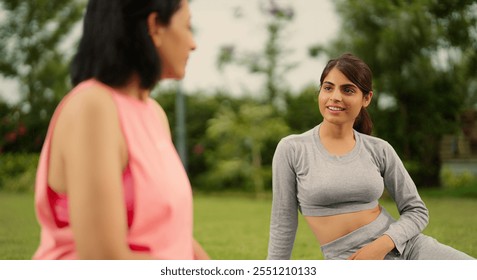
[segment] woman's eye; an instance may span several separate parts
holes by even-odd
[[[344,91],[346,94],[354,94],[355,92],[355,90],[351,88],[345,88]]]

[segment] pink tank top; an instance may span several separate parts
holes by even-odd
[[[168,128],[163,126],[153,100],[144,102],[116,92],[111,88],[95,80],[89,80],[81,83],[70,92],[59,105],[51,121],[41,153],[36,177],[35,194],[36,215],[41,227],[41,238],[39,246],[32,259],[76,259],[77,257],[73,235],[69,225],[68,198],[65,194],[58,194],[49,187],[47,181],[51,138],[58,116],[69,97],[81,93],[81,89],[91,86],[102,86],[109,90],[117,108],[120,125],[127,144],[128,152],[128,164],[123,173],[123,186],[128,223],[128,242],[131,250],[148,252],[154,257],[160,259],[193,259],[193,228],[192,195],[190,184],[186,173],[168,133]]]

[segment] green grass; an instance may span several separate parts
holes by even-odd
[[[30,193],[10,193],[0,192],[0,259],[31,259],[39,240],[39,227],[35,216],[33,202],[33,195]]]
[[[213,259],[239,260],[256,259],[265,259],[267,254],[269,230],[269,222],[271,206],[271,202],[270,198],[255,199],[240,195],[230,196],[216,196],[200,195],[194,197],[195,211],[195,234],[196,238],[208,252]],[[295,244],[295,249],[293,253],[293,258],[300,259],[313,259],[322,258],[316,239],[300,216],[299,228]]]
[[[243,259],[265,259],[267,253],[269,220],[271,204],[270,197],[254,199],[243,195],[213,195],[201,194],[194,197],[195,218],[195,235],[197,239],[214,259],[238,260]],[[441,197],[431,195],[422,197],[430,211],[431,222],[424,232],[443,243],[465,252],[473,256],[477,256],[477,240],[475,236],[477,229],[477,199],[471,198]],[[33,208],[33,195],[29,193],[18,194],[0,192],[0,259],[30,259],[37,246],[39,237],[39,228],[36,221]],[[319,246],[301,216],[292,259],[323,259]],[[390,213],[397,217],[397,212],[392,201],[383,199],[382,203]]]

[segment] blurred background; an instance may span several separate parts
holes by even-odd
[[[271,197],[271,161],[277,143],[283,136],[308,130],[321,122],[316,100],[320,74],[328,59],[349,51],[367,62],[374,74],[374,98],[369,112],[375,124],[373,134],[390,142],[404,162],[420,191],[430,195],[477,198],[477,0],[359,0],[244,0],[191,0],[192,23],[198,48],[190,57],[186,78],[182,82],[169,81],[160,83],[152,95],[164,108],[168,115],[175,143],[187,170],[195,193],[241,193],[254,198]],[[11,197],[11,193],[25,193],[31,203],[37,161],[51,115],[61,98],[71,89],[68,66],[81,33],[81,22],[86,0],[0,0],[0,197]]]
[[[467,0],[371,1],[339,1],[317,0],[282,1],[192,0],[192,19],[198,47],[191,57],[186,78],[181,82],[165,82],[158,86],[153,95],[168,112],[177,145],[195,188],[202,190],[233,189],[258,192],[270,190],[270,162],[276,144],[283,135],[303,132],[321,122],[315,100],[320,74],[327,60],[344,52],[352,52],[366,61],[374,72],[375,97],[371,111],[375,127],[374,134],[389,141],[399,153],[419,187],[447,187],[470,183],[477,173],[477,142],[476,117],[477,87],[477,1]],[[56,105],[70,88],[68,72],[69,62],[81,33],[81,19],[85,4],[85,0],[29,1],[0,0],[0,156],[0,189],[30,189],[32,185],[28,180],[44,138],[49,120]]]

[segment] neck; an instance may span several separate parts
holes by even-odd
[[[353,128],[352,124],[347,124],[339,125],[323,121],[320,128],[320,137],[322,138],[326,138],[339,140],[343,140],[354,139],[354,135]]]
[[[114,88],[119,92],[123,94],[134,98],[139,100],[140,101],[144,102],[148,99],[150,95],[150,91],[149,89],[145,89],[140,86],[140,81],[138,76],[136,75],[132,75],[128,82],[125,85]]]
[[[324,121],[321,125],[319,130],[319,134],[320,140],[322,144],[329,153],[333,155],[340,156],[344,155],[350,152],[354,148],[355,144],[354,132],[353,131],[352,126],[337,125]]]

